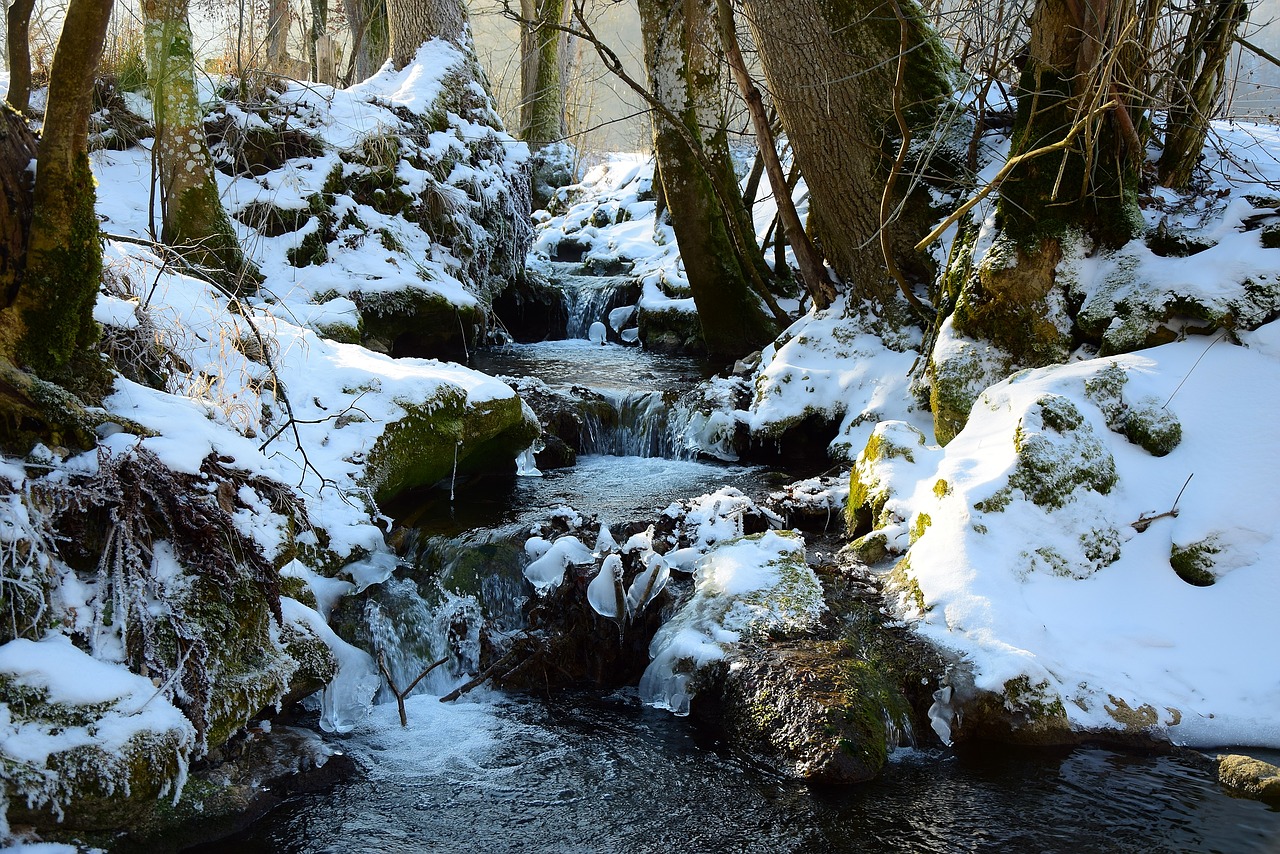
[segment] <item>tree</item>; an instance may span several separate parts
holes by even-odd
[[[261,279],[255,267],[245,259],[233,227],[219,197],[212,160],[203,126],[203,116],[196,89],[192,35],[188,15],[188,0],[143,0],[142,6],[154,117],[156,156],[162,211],[162,241],[182,253],[188,260],[224,279],[226,284],[238,290],[255,287]]]
[[[30,21],[36,0],[15,0],[8,8],[8,14],[6,24],[6,44],[10,77],[10,85],[5,99],[12,107],[20,112],[26,112],[29,108],[29,101],[31,89],[31,63],[29,37]]]
[[[881,201],[902,137],[894,106],[900,106],[911,130],[933,126],[938,104],[952,92],[954,61],[912,0],[793,0],[784,4],[769,0],[743,0],[744,15],[755,40],[769,89],[811,194],[809,226],[820,248],[839,277],[858,295],[892,311],[897,303],[898,287],[886,266],[886,259],[898,267],[912,284],[931,283],[934,273],[927,259],[912,248],[934,218],[924,189],[910,189],[903,181],[890,201],[891,221],[881,222]],[[888,229],[889,259],[876,240],[881,228]],[[897,77],[900,55],[905,63],[901,82]]]
[[[569,7],[564,0],[521,0],[521,137],[535,150],[545,144],[561,139],[565,134],[564,93],[560,52],[564,37],[561,25]]]
[[[744,206],[749,206],[755,194],[754,183],[758,183],[760,173],[755,167],[766,173],[778,208],[778,218],[787,240],[793,246],[802,280],[816,307],[820,310],[829,307],[835,298],[837,292],[828,277],[821,258],[807,235],[791,197],[791,185],[782,169],[770,120],[765,110],[762,96],[751,77],[739,45],[731,0],[717,0],[717,14],[721,41],[730,67],[747,105],[757,138],[758,156],[746,189],[743,194]]]
[[[1193,4],[1180,51],[1170,75],[1170,83],[1174,90],[1169,105],[1164,146],[1157,165],[1160,184],[1180,189],[1189,183],[1205,142],[1211,117],[1225,78],[1225,70],[1236,38],[1248,15],[1249,8],[1245,0],[1215,0],[1205,3]]]
[[[651,96],[660,109],[653,119],[655,152],[666,203],[702,326],[704,342],[713,358],[735,358],[766,345],[777,331],[753,290],[751,279],[766,269],[741,199],[728,150],[724,116],[720,111],[722,80],[719,64],[719,42],[713,0],[639,0]]]
[[[348,85],[362,81],[373,75],[389,55],[389,33],[385,0],[343,0],[345,13],[352,33],[350,62],[346,81]]]
[[[390,56],[395,67],[403,68],[413,60],[419,48],[432,38],[439,38],[459,44],[464,41],[467,23],[467,10],[462,0],[386,0]]]
[[[1018,88],[1010,156],[1000,174],[996,240],[976,266],[958,263],[947,279],[959,286],[945,296],[943,308],[955,306],[948,321],[955,333],[975,345],[949,343],[934,352],[929,368],[935,431],[941,442],[949,441],[965,423],[971,405],[984,386],[1022,367],[1034,367],[1065,361],[1075,341],[1065,285],[1057,281],[1058,264],[1074,244],[1085,250],[1123,246],[1142,226],[1137,201],[1139,167],[1146,154],[1126,102],[1144,55],[1125,49],[1136,30],[1134,5],[1116,0],[1038,0],[1030,20],[1030,39]]]

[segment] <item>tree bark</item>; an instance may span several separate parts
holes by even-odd
[[[289,0],[269,0],[268,8],[266,44],[268,67],[278,71],[286,66],[288,59],[288,38],[292,20],[292,7]]]
[[[545,144],[562,139],[565,133],[564,92],[561,71],[560,50],[564,37],[559,27],[563,18],[565,0],[524,0],[521,9],[533,11],[532,18],[525,18],[522,24],[522,87],[521,115],[522,137],[535,150]]]
[[[162,209],[162,240],[196,264],[207,269],[234,290],[242,292],[254,290],[261,279],[255,267],[245,259],[233,227],[219,197],[212,160],[203,126],[203,116],[196,89],[192,35],[188,15],[188,0],[142,0],[152,97]]]
[[[735,20],[730,0],[716,0],[720,35],[727,60],[748,108],[755,131],[760,159],[764,166],[778,209],[778,216],[788,240],[794,249],[802,281],[816,308],[822,310],[830,306],[836,297],[836,291],[816,250],[808,238],[792,200],[789,186],[776,150],[776,144],[764,106],[762,96],[749,74],[738,44]]]
[[[462,45],[467,22],[467,12],[463,0],[386,0],[390,40],[390,55],[396,69],[403,68],[413,60],[419,48],[432,38],[439,38]]]
[[[6,24],[6,43],[10,76],[10,83],[6,100],[14,109],[24,113],[28,111],[31,87],[31,63],[29,39],[29,31],[30,19],[34,9],[35,0],[16,0],[9,6]]]
[[[704,342],[713,358],[736,358],[766,345],[777,332],[752,290],[749,278],[766,268],[752,229],[749,244],[744,239],[745,210],[729,211],[723,205],[735,202],[742,207],[728,152],[723,118],[718,111],[720,91],[719,48],[712,0],[639,0],[651,94],[682,124],[679,128],[660,116],[654,116],[654,143],[665,200],[702,326]],[[692,147],[706,145],[702,158]],[[704,129],[713,130],[708,141]]]
[[[94,74],[101,56],[112,5],[111,0],[70,0],[51,68],[48,99],[34,187],[32,219],[27,244],[25,267],[17,293],[4,321],[5,353],[41,377],[92,397],[106,376],[93,350],[99,334],[92,313],[101,279],[102,249],[95,207],[95,185],[88,159],[88,122],[92,107]]]
[[[385,0],[342,0],[352,34],[351,61],[348,85],[360,82],[372,76],[389,57],[389,35]]]
[[[899,20],[888,0],[743,0],[744,15],[755,39],[769,88],[811,194],[809,226],[821,250],[840,278],[849,283],[854,294],[888,308],[897,304],[898,287],[887,273],[877,238],[880,227],[880,200],[891,169],[899,133],[893,110],[896,63],[902,39]],[[901,3],[911,34],[902,101],[913,128],[931,127],[937,106],[951,91],[953,61],[912,0]],[[926,192],[918,188],[911,192],[900,189],[891,207],[897,214],[889,224],[891,248],[900,268],[913,283],[932,282],[933,264],[913,248],[933,217]]]
[[[1245,0],[1217,0],[1194,6],[1182,49],[1170,78],[1174,91],[1168,114],[1164,147],[1157,165],[1159,182],[1165,187],[1182,188],[1189,183],[1204,146],[1215,104],[1222,88],[1235,37],[1248,16],[1249,8]]]

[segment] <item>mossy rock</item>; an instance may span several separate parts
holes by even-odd
[[[638,313],[639,337],[645,348],[658,353],[699,357],[706,356],[706,348],[702,336],[701,324],[697,314],[673,309],[657,311],[641,307]]]
[[[144,726],[134,722],[138,706],[150,692],[145,680],[129,673],[128,678],[139,687],[112,699],[80,703],[51,699],[48,688],[31,683],[27,676],[0,675],[0,707],[6,710],[6,725],[14,727],[19,744],[26,740],[28,748],[53,747],[41,760],[15,756],[0,748],[0,777],[10,825],[29,825],[52,837],[82,832],[114,831],[140,821],[154,809],[158,798],[174,793],[182,781],[194,746],[194,734],[188,721],[161,698]],[[93,662],[94,668],[109,666]]]
[[[882,531],[873,531],[852,541],[846,548],[849,554],[859,562],[870,565],[876,564],[888,557],[890,553],[889,543],[886,534]]]
[[[1222,551],[1217,536],[1211,536],[1203,540],[1184,546],[1174,543],[1171,548],[1170,565],[1178,576],[1188,584],[1199,587],[1212,586],[1218,579],[1213,570],[1216,556]]]
[[[1073,403],[1063,395],[1047,394],[1040,397],[1027,411],[1019,422],[1014,438],[1017,460],[1009,479],[1009,487],[1021,491],[1026,498],[1046,510],[1059,509],[1071,500],[1076,489],[1085,488],[1105,495],[1111,491],[1117,480],[1114,458]]]
[[[851,534],[859,535],[892,522],[885,510],[886,504],[891,497],[888,483],[880,467],[887,461],[898,459],[910,463],[916,463],[915,455],[923,449],[927,441],[923,433],[908,423],[899,421],[885,421],[878,424],[851,469],[849,494],[846,506],[846,523]]]
[[[437,293],[419,288],[408,288],[392,292],[352,292],[351,297],[358,307],[363,321],[362,344],[395,357],[411,357],[463,361],[476,348],[484,319],[480,307],[473,305],[456,305]]]
[[[718,687],[715,712],[729,739],[749,750],[786,775],[815,784],[849,784],[873,779],[885,765],[890,747],[898,747],[898,734],[909,729],[912,709],[898,687],[871,662],[859,658],[849,646],[836,641],[813,640],[771,643],[752,648],[734,657],[731,664],[717,667]],[[709,693],[704,687],[698,694],[700,699]]]
[[[1280,767],[1245,755],[1235,754],[1217,756],[1219,782],[1232,791],[1280,807]]]
[[[336,675],[338,664],[332,649],[304,622],[288,622],[281,628],[280,639],[286,653],[297,665],[291,677],[286,691],[280,702],[282,707],[302,699],[324,688]]]
[[[1183,429],[1178,418],[1156,399],[1148,396],[1132,406],[1123,394],[1128,379],[1123,366],[1112,363],[1085,381],[1085,395],[1101,409],[1111,430],[1124,436],[1131,442],[1138,445],[1157,457],[1165,456],[1180,444]]]
[[[958,704],[959,713],[953,723],[952,734],[954,741],[986,740],[1032,746],[1072,745],[1081,742],[1081,735],[1072,728],[1060,697],[1050,689],[1047,682],[1032,683],[1026,675],[1006,681],[1001,692],[979,691]]]
[[[934,348],[928,367],[929,407],[934,419],[934,432],[939,444],[945,445],[958,435],[967,422],[973,406],[985,389],[1008,375],[1007,364],[1003,358],[993,358],[992,349],[984,344],[970,339],[953,337],[943,345]]]
[[[460,474],[514,469],[514,458],[539,436],[538,423],[526,418],[523,402],[516,396],[471,404],[462,389],[447,387],[428,400],[419,402],[399,401],[405,415],[388,425],[367,456],[365,485],[372,489],[378,503],[387,502],[403,491],[419,486],[429,486],[456,472]]]

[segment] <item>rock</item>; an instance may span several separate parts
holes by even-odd
[[[461,388],[447,384],[429,399],[417,402],[400,401],[405,415],[387,425],[368,454],[365,485],[372,489],[377,502],[386,502],[407,489],[430,485],[452,474],[512,469],[517,455],[532,444],[539,434],[539,426],[519,397],[515,396],[472,402]]]
[[[699,716],[717,717],[730,740],[763,759],[785,775],[814,784],[848,784],[873,779],[883,767],[890,749],[898,747],[901,734],[910,729],[911,710],[903,694],[872,664],[859,658],[852,647],[837,642],[808,640],[751,645],[719,665],[710,681],[717,683],[716,701],[703,703],[709,692],[703,687],[696,701]]]
[[[1220,783],[1233,791],[1255,799],[1265,801],[1276,806],[1280,806],[1280,770],[1277,766],[1248,756],[1236,754],[1218,755],[1218,778]]]
[[[926,444],[926,438],[923,433],[906,422],[896,421],[883,421],[876,426],[864,449],[858,456],[851,470],[848,502],[845,509],[847,527],[851,535],[859,537],[900,520],[886,506],[892,495],[892,485],[896,471],[904,465],[913,465]]]
[[[700,322],[696,312],[673,309],[653,310],[641,306],[638,315],[639,337],[645,348],[659,353],[700,357],[706,354]]]

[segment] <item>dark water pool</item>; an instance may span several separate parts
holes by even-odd
[[[393,708],[381,707],[366,728],[341,744],[365,769],[360,777],[327,794],[296,799],[237,837],[197,849],[254,852],[627,852],[958,852],[1280,852],[1280,811],[1224,793],[1195,756],[1139,756],[1092,748],[1047,752],[998,748],[951,751],[900,751],[879,780],[849,789],[816,789],[778,779],[719,747],[685,720],[643,708],[625,693],[602,699],[579,697],[550,704],[493,697],[449,708],[428,695],[411,699],[409,730],[400,730]]]

